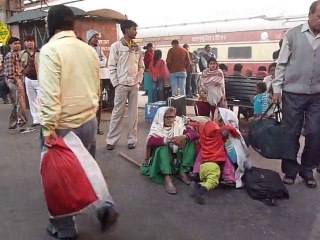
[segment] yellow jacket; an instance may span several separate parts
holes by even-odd
[[[44,45],[40,52],[39,73],[38,75],[40,87],[40,97],[43,135],[47,136],[56,129],[77,128],[95,117],[98,105],[100,88],[99,63],[98,55],[92,47],[78,39],[73,31],[63,31],[54,35],[46,45]]]

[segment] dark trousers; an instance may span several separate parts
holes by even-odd
[[[0,96],[3,100],[4,102],[8,102],[8,98],[7,96],[10,91],[10,90],[7,85],[4,81],[5,80],[0,80]]]
[[[315,94],[311,95],[305,94],[298,94],[283,92],[282,97],[282,107],[283,123],[295,130],[296,134],[296,138],[294,139],[297,145],[297,152],[300,145],[299,141],[300,135],[304,121],[305,119],[305,144],[301,158],[301,165],[295,160],[283,159],[281,167],[284,174],[288,177],[295,178],[298,173],[304,178],[309,178],[313,176],[312,170],[319,164],[320,160],[320,94]]]
[[[114,105],[115,89],[111,83],[110,79],[102,79],[101,82],[102,82],[101,86],[102,92],[102,109],[106,109],[105,108],[109,109],[113,110],[112,109]]]
[[[196,94],[197,93],[197,89],[196,74],[189,72],[187,73],[186,84],[186,95],[188,96],[192,94]]]
[[[99,132],[100,128],[101,117],[102,109],[102,93],[100,96],[98,108],[96,113],[97,125],[97,129]]]
[[[152,81],[152,83],[153,93],[152,91],[153,102],[162,101],[166,100],[164,98],[164,82],[162,78],[157,78],[157,80],[156,81]]]

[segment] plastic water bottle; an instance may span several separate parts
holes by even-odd
[[[180,96],[180,88],[178,88],[177,91],[177,96]]]

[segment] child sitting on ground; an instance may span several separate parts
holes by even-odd
[[[196,202],[202,205],[205,204],[205,198],[206,194],[210,189],[214,189],[219,183],[221,172],[220,167],[224,167],[228,164],[232,166],[226,154],[224,143],[229,134],[235,137],[239,137],[239,133],[237,132],[235,128],[230,125],[225,125],[220,128],[218,124],[214,121],[208,121],[205,125],[201,134],[201,163],[199,173],[200,183],[192,182],[190,188],[190,195],[195,198]]]
[[[255,117],[259,117],[263,115],[268,108],[270,104],[270,101],[269,94],[267,91],[267,87],[265,82],[258,82],[256,86],[256,90],[257,94],[253,99],[254,115]]]

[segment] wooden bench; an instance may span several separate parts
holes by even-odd
[[[256,90],[256,85],[257,83],[262,81],[262,79],[254,78],[250,79],[245,77],[237,76],[228,76],[226,77],[225,78],[226,98],[227,100],[228,106],[238,106],[239,108],[238,114],[238,118],[240,117],[240,113],[242,113],[245,117],[247,120],[253,109],[253,105],[252,101],[254,96],[257,95]],[[245,110],[245,112],[242,111]],[[248,112],[248,114],[245,113]]]

